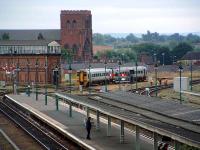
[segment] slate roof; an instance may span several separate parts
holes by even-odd
[[[187,52],[182,58],[182,60],[200,60],[200,52]]]
[[[45,46],[49,44],[49,43],[53,41],[51,40],[0,40],[0,46],[2,46],[7,45],[5,46],[12,45],[16,46],[20,45],[23,46],[21,45],[30,46]]]
[[[10,40],[37,40],[38,34],[41,33],[43,35],[44,39],[49,40],[60,40],[60,29],[33,29],[29,30],[0,30],[0,39],[4,33],[8,33],[10,38]]]

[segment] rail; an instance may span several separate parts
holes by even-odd
[[[10,106],[4,102],[0,102],[0,111],[3,113],[14,122],[19,126],[31,136],[44,148],[48,150],[50,149],[54,150],[58,149],[63,150],[69,150],[60,143],[50,136],[48,136],[50,135],[42,130],[42,129],[35,125],[27,119],[27,116],[23,115],[17,109]]]

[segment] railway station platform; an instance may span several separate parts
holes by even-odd
[[[91,147],[91,149],[106,150],[125,150],[134,149],[135,141],[135,135],[132,131],[125,129],[125,138],[123,143],[120,143],[120,126],[113,124],[112,125],[111,135],[107,137],[107,123],[102,117],[101,120],[101,124],[100,129],[96,130],[96,126],[93,126],[91,133],[91,140],[87,140],[86,137],[86,131],[84,121],[87,115],[86,113],[87,112],[80,109],[73,108],[72,112],[73,114],[71,118],[69,115],[70,111],[69,110],[69,105],[66,104],[61,101],[59,103],[59,111],[57,108],[55,98],[49,97],[48,98],[48,103],[49,104],[45,105],[45,96],[43,95],[39,95],[38,99],[36,102],[35,95],[31,94],[30,97],[24,94],[17,95],[13,95],[11,94],[7,96],[9,97],[14,101],[42,118],[43,118],[56,126],[61,129],[66,131],[69,134],[75,137],[79,140],[85,143]],[[141,135],[140,136],[140,149],[142,150],[146,150],[153,149],[153,140],[149,139],[148,138]],[[92,118],[93,118],[92,114],[90,114]]]

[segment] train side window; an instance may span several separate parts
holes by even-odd
[[[130,74],[135,74],[135,71],[134,70],[130,70]]]

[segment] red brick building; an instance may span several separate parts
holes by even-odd
[[[60,57],[61,53],[60,48],[60,44],[55,41],[42,40],[28,41],[30,40],[18,41],[11,41],[7,40],[9,41],[0,41],[0,81],[5,81],[6,84],[11,84],[9,83],[14,82],[22,84],[29,84],[37,82],[37,83],[44,84],[45,82],[45,77],[47,77],[47,83],[54,83],[61,79],[59,78],[55,78],[58,77],[60,70]]]
[[[61,21],[61,45],[68,50],[69,50],[73,57],[74,62],[88,61],[88,60],[92,59],[93,54],[92,49],[92,18],[91,11],[86,10],[74,11],[70,11],[72,10],[68,11],[61,11],[60,17]]]
[[[53,83],[61,81],[61,48],[64,48],[71,53],[73,58],[73,62],[81,62],[91,60],[93,55],[92,48],[92,18],[91,11],[85,10],[74,11],[70,10],[62,10],[60,16],[60,22],[61,29],[54,29],[32,30],[0,30],[0,38],[5,33],[9,35],[9,40],[0,40],[0,81],[8,83],[14,82],[18,82],[21,84],[33,83],[37,82],[43,84],[45,83],[45,72],[46,74],[45,66],[45,62],[49,63],[48,64],[47,69],[47,83]],[[38,65],[35,65],[37,61]]]

